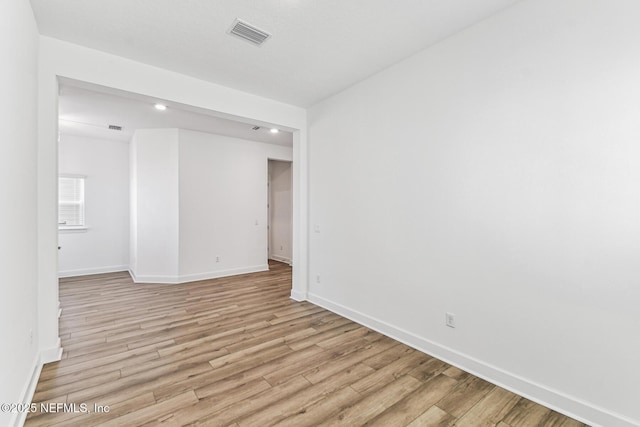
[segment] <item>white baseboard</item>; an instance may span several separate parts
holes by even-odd
[[[27,382],[26,382],[20,395],[19,403],[24,404],[30,404],[32,401],[43,365],[40,355],[36,355],[34,359],[31,375]],[[15,412],[9,422],[9,426],[16,427],[23,427],[27,415],[27,411]]]
[[[291,265],[291,259],[286,257],[275,255],[271,255],[270,254],[269,259],[272,259],[276,261],[285,263],[289,265]]]
[[[624,416],[581,400],[514,374],[492,365],[389,324],[314,294],[310,293],[307,300],[320,306],[383,334],[492,383],[563,414],[594,427],[598,426],[615,427],[636,427],[640,425],[640,421],[630,419]]]
[[[127,270],[134,283],[140,283],[137,279],[137,277],[134,271],[130,268],[127,269],[129,270]]]
[[[301,302],[307,300],[306,295],[298,291],[292,289],[291,293],[290,298],[296,301]]]
[[[69,270],[59,271],[58,277],[62,278],[69,277],[81,276],[97,274],[111,273],[116,272],[127,271],[129,267],[126,265],[118,265],[112,266],[101,267],[82,269]]]
[[[177,284],[195,281],[206,280],[243,274],[268,271],[268,267],[267,263],[262,265],[245,267],[201,273],[190,274],[177,276],[163,276],[141,275],[136,275],[133,271],[129,270],[130,275],[135,283]]]
[[[61,346],[61,340],[62,339],[58,338],[56,346],[46,349],[40,351],[40,362],[43,364],[59,361],[61,360],[63,349]]]
[[[180,282],[178,276],[165,276],[143,275],[136,275],[133,271],[129,270],[129,274],[130,274],[134,283],[151,284],[179,284]]]
[[[260,265],[224,270],[210,272],[204,273],[200,273],[185,275],[181,275],[179,278],[181,283],[195,281],[212,279],[216,278],[232,276],[251,273],[267,271],[269,270],[268,264],[264,264]]]
[[[41,351],[34,359],[30,377],[25,384],[21,393],[19,403],[24,404],[28,404],[32,403],[33,398],[42,369],[44,364],[61,360],[62,352],[61,341],[58,337],[57,345],[51,348]],[[14,413],[10,421],[9,425],[13,427],[20,427],[24,425],[27,414],[26,410],[18,413]]]

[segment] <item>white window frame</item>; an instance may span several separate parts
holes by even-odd
[[[66,174],[60,174],[58,177],[58,227],[59,231],[87,231],[86,216],[85,193],[86,187],[86,175]],[[78,203],[82,213],[79,215],[82,220],[82,224],[68,225],[60,222],[60,206],[62,202],[60,199],[60,178],[77,179],[81,179],[81,184],[80,199],[74,202]]]

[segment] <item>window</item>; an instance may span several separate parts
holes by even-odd
[[[85,177],[81,176],[75,176],[63,175],[59,177],[59,187],[58,192],[59,196],[58,211],[58,224],[60,229],[71,228],[85,228],[84,207],[84,185]]]

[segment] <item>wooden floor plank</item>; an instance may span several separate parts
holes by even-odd
[[[496,386],[476,377],[471,376],[460,382],[452,392],[447,395],[437,403],[437,406],[457,418],[460,418],[488,393]]]
[[[419,388],[424,384],[410,376],[406,375],[388,384],[378,392],[367,395],[360,400],[346,407],[341,411],[335,415],[328,418],[318,425],[321,426],[344,426],[363,425],[369,420],[395,404],[395,403]]]
[[[188,423],[187,426],[226,426],[234,423],[234,420],[239,420],[264,411],[273,405],[286,400],[291,396],[307,388],[311,385],[304,377],[299,375],[293,377],[288,380],[252,397],[251,399],[237,402],[221,411],[215,412],[203,417],[194,423]]]
[[[518,402],[506,416],[502,421],[503,421],[511,427],[531,427],[543,425],[542,422],[551,412],[551,410],[526,399],[522,398]]]
[[[339,411],[339,408],[350,405],[361,399],[362,395],[354,390],[350,386],[346,386],[330,394],[323,399],[311,405],[302,407],[294,414],[286,418],[275,424],[275,426],[282,427],[296,427],[315,426],[321,423]]]
[[[148,406],[142,409],[137,410],[115,418],[111,418],[103,423],[96,424],[94,425],[104,427],[119,426],[133,426],[140,425],[152,421],[157,422],[162,419],[165,415],[170,414],[175,411],[198,402],[198,400],[193,391],[189,391],[168,400]]]
[[[432,426],[441,425],[518,427],[539,425],[563,427],[577,427],[583,424],[492,385],[457,368],[310,303],[291,301],[291,267],[271,261],[269,271],[177,285],[135,284],[126,272],[61,279],[59,293],[61,305],[60,336],[65,350],[61,361],[44,366],[35,392],[34,403],[63,403],[110,409],[97,412],[36,412],[28,415],[25,426],[220,426],[302,426],[333,425]]]
[[[382,427],[394,425],[406,425],[428,410],[433,405],[449,393],[457,384],[456,380],[444,375],[439,375],[426,382],[399,401],[386,409],[368,423],[367,425]]]
[[[456,422],[456,426],[463,427],[490,427],[494,426],[505,417],[518,402],[522,398],[500,387],[494,387],[488,394],[468,411]]]
[[[376,370],[376,372],[351,385],[352,388],[360,393],[367,393],[376,390],[393,381],[399,377],[405,374],[422,361],[430,357],[418,352],[411,352]]]
[[[417,418],[407,425],[410,427],[445,427],[452,426],[456,423],[456,418],[442,410],[436,406],[433,406],[426,411]]]
[[[337,373],[319,382],[312,385],[297,393],[271,405],[266,410],[255,413],[248,417],[240,419],[238,423],[242,426],[268,426],[273,425],[291,416],[299,411],[306,406],[310,406],[341,389],[345,386],[353,382],[358,378],[371,373],[372,369],[361,364],[357,364]]]

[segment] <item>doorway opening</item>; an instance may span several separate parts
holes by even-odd
[[[293,193],[292,162],[279,160],[269,159],[267,169],[268,173],[267,182],[267,216],[268,220],[267,233],[267,256],[270,261],[275,261],[292,265],[293,235]]]

